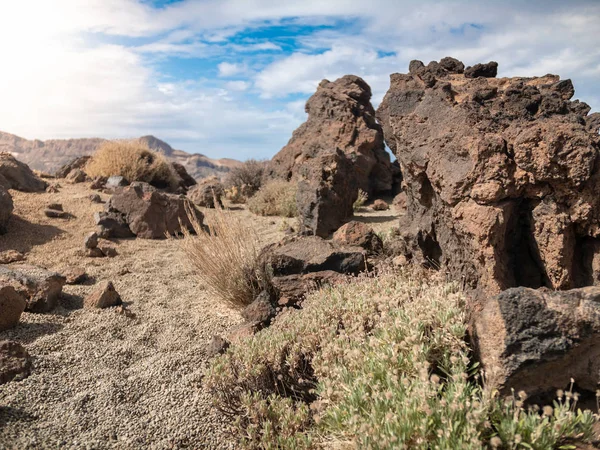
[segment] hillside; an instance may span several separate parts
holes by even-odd
[[[92,154],[106,139],[92,138],[53,140],[30,140],[0,131],[0,151],[9,152],[32,168],[49,173],[53,173],[63,165],[79,156]],[[199,179],[214,175],[220,178],[232,168],[240,163],[234,159],[213,159],[201,154],[193,154],[180,150],[175,150],[167,143],[153,136],[144,136],[137,139],[152,149],[161,152],[170,159],[184,165],[186,169],[194,178]]]

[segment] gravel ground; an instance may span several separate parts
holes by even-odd
[[[136,318],[125,317],[114,310],[83,310],[82,300],[93,288],[93,282],[83,286],[67,286],[60,307],[50,314],[24,314],[18,328],[0,333],[0,339],[14,339],[24,344],[34,359],[33,373],[25,380],[0,386],[0,449],[77,448],[104,449],[173,448],[222,449],[235,448],[223,419],[211,406],[211,401],[203,386],[203,372],[207,364],[206,347],[213,335],[221,333],[241,321],[239,313],[209,298],[180,251],[176,241],[123,240],[113,243],[120,254],[115,258],[86,258],[82,250],[84,235],[94,230],[93,213],[104,207],[90,202],[88,184],[72,185],[62,182],[61,192],[53,194],[29,194],[14,192],[15,212],[6,235],[0,237],[0,251],[14,249],[28,254],[26,262],[60,272],[70,267],[82,267],[97,281],[112,280],[117,290]],[[241,208],[235,213],[243,214],[266,242],[274,242],[282,237],[283,222],[294,224],[288,219],[256,217]],[[43,206],[53,202],[61,203],[74,217],[70,220],[45,218]],[[373,219],[379,227],[386,212]]]

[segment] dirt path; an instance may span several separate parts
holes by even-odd
[[[50,314],[23,314],[21,324],[15,329],[0,333],[0,340],[13,339],[23,343],[34,358],[33,373],[26,380],[0,385],[0,448],[31,449],[56,447],[101,449],[108,448],[235,448],[226,433],[223,421],[211,407],[211,400],[203,387],[202,374],[207,364],[206,347],[213,335],[220,334],[241,320],[239,313],[209,298],[181,253],[176,241],[122,240],[114,244],[120,254],[115,258],[88,258],[83,255],[82,246],[84,236],[94,229],[93,214],[104,206],[91,203],[88,197],[92,192],[85,186],[63,184],[62,192],[55,194],[26,194],[12,191],[16,209],[7,234],[0,237],[0,251],[11,249],[27,252],[27,262],[60,272],[69,267],[83,267],[96,281],[111,280],[136,318],[132,320],[111,310],[82,310],[82,298],[93,289],[93,284],[81,286],[65,286],[66,295],[57,309]],[[281,239],[284,219],[257,217],[242,209],[236,212],[244,216],[267,243]],[[76,217],[69,220],[45,218],[43,207],[52,202],[59,202]]]

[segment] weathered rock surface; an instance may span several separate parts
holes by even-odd
[[[14,208],[12,197],[6,188],[0,185],[0,234],[3,234],[7,232],[8,224],[9,221]]]
[[[99,238],[97,233],[95,232],[90,232],[85,236],[84,241],[84,247],[88,249],[96,248],[98,245],[98,240]]]
[[[62,293],[62,289],[65,283],[65,278],[61,275],[36,266],[24,265],[7,267],[0,266],[0,283],[6,283],[12,286],[26,298],[26,306],[25,310],[29,312],[40,313],[48,312],[55,308]]]
[[[118,294],[111,281],[106,281],[99,284],[92,293],[85,297],[84,302],[84,307],[89,308],[106,308],[119,305],[122,303],[120,295]]]
[[[242,317],[247,321],[263,325],[265,326],[269,324],[271,320],[275,315],[276,311],[271,302],[270,296],[265,290],[262,293],[258,295],[256,299],[241,312]]]
[[[176,162],[171,162],[172,166],[175,172],[179,178],[179,184],[181,187],[188,188],[197,184],[196,180],[188,173],[185,167],[181,164]]]
[[[6,341],[0,341],[0,385],[13,381],[19,381],[25,378],[30,374],[32,365],[31,359],[28,353],[22,345],[14,341],[4,340]]]
[[[406,188],[407,210],[400,227],[407,243],[407,258],[447,269],[456,280],[462,278],[471,286],[492,294],[513,286],[541,287],[564,289],[600,283],[600,166],[597,162],[600,145],[600,135],[590,132],[589,106],[582,102],[569,100],[575,91],[571,82],[552,75],[535,78],[485,78],[495,76],[496,64],[477,65],[461,74],[457,68],[449,70],[434,61],[427,66],[413,61],[409,74],[392,74],[390,88],[377,112],[387,143],[399,160]]]
[[[326,238],[331,233],[336,230],[353,216],[353,204],[358,196],[358,186],[352,161],[341,150],[329,153],[323,153],[304,163],[298,170],[298,177],[297,204],[302,231]]]
[[[378,211],[382,211],[390,209],[388,203],[381,199],[376,199],[373,204],[372,207],[373,210]]]
[[[87,181],[88,177],[86,173],[81,169],[74,169],[69,172],[69,173],[66,178],[69,182],[74,184],[77,183],[82,183],[86,181]]]
[[[307,121],[296,130],[288,143],[270,162],[268,171],[270,175],[290,180],[298,177],[299,170],[313,159],[324,153],[332,153],[338,148],[351,160],[351,168],[357,179],[358,187],[371,194],[392,189],[392,169],[389,155],[385,150],[382,129],[375,119],[375,112],[370,102],[371,90],[367,83],[357,76],[347,75],[333,82],[322,80],[315,94],[306,102]]]
[[[73,285],[81,284],[89,279],[87,272],[83,268],[79,267],[71,267],[63,272],[63,276],[64,276],[66,280],[66,284]]]
[[[0,331],[2,331],[15,327],[19,322],[21,315],[25,309],[26,305],[25,298],[19,293],[15,291],[14,287],[8,284],[0,284]]]
[[[375,233],[371,227],[361,222],[355,221],[351,221],[339,228],[333,235],[333,241],[342,246],[347,246],[360,247],[364,249],[370,254],[376,254],[383,251],[383,244],[381,238]]]
[[[197,205],[202,207],[215,208],[215,198],[217,203],[222,206],[221,198],[224,196],[224,189],[222,183],[215,176],[201,181],[195,186],[190,189],[187,194],[188,198]]]
[[[0,252],[0,264],[8,264],[24,260],[25,258],[24,254],[15,250],[7,250],[3,252]]]
[[[90,160],[91,156],[87,155],[85,156],[77,157],[73,159],[64,165],[55,172],[55,176],[58,178],[66,178],[73,171],[77,169],[84,171],[87,164]]]
[[[36,176],[28,166],[14,158],[11,153],[0,152],[0,185],[7,189],[13,189],[25,192],[44,192],[48,184]]]
[[[109,189],[115,189],[119,187],[123,187],[129,185],[129,181],[122,176],[118,176],[114,175],[116,176],[111,176],[107,178],[105,183],[104,184],[104,188]]]
[[[488,380],[507,393],[512,389],[523,390],[530,396],[568,387],[571,377],[576,381],[578,388],[595,392],[600,378],[600,349],[597,344],[600,338],[600,287],[589,287],[565,291],[552,291],[546,288],[536,290],[522,287],[508,289],[488,301],[475,321],[476,343],[479,356],[488,375]]]
[[[157,191],[145,183],[140,183],[117,189],[105,207],[105,211],[95,215],[97,225],[100,226],[100,237],[129,237],[133,235],[141,238],[152,239],[164,239],[168,235],[173,235],[181,232],[181,224],[190,230],[194,230],[187,214],[188,210],[195,215],[201,224],[203,217],[202,213],[196,210],[188,200],[182,197]]]

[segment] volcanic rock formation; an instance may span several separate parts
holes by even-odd
[[[596,115],[587,116],[591,108],[583,102],[570,100],[574,93],[572,82],[553,75],[530,78],[494,78],[498,64],[492,62],[467,69],[463,75],[462,63],[455,59],[453,64],[411,62],[409,74],[391,74],[391,86],[377,112],[387,143],[400,161],[407,198],[407,212],[403,226],[407,257],[446,268],[452,275],[462,277],[472,287],[485,288],[488,294],[515,286],[563,289],[600,284],[600,167],[597,163],[600,140],[597,130],[600,124]]]
[[[392,167],[389,155],[385,150],[382,129],[375,119],[375,112],[370,102],[371,90],[367,83],[357,76],[347,75],[333,82],[323,79],[314,95],[307,101],[305,109],[309,118],[294,133],[287,145],[273,157],[269,165],[269,175],[289,179],[295,179],[301,167],[309,161],[322,154],[334,152],[338,149],[342,150],[352,161],[359,187],[370,194],[392,190]]]

